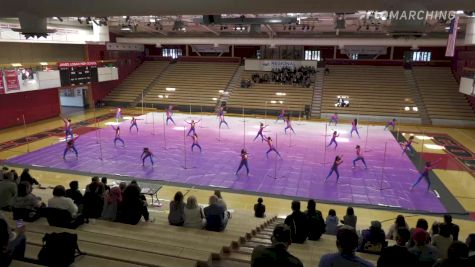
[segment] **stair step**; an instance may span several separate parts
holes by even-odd
[[[237,252],[233,252],[228,255],[225,256],[224,259],[227,259],[240,262],[246,263],[250,263],[251,259],[251,255],[249,254],[240,253],[236,251]]]
[[[256,238],[252,237],[250,241],[252,242],[259,243],[264,245],[268,245],[271,244],[271,240],[269,239]]]
[[[211,266],[214,267],[249,267],[250,265],[249,263],[245,262],[237,261],[230,259],[223,259],[221,260],[217,260],[212,262]]]
[[[248,255],[252,254],[252,253],[254,249],[254,247],[248,247],[243,246],[239,247],[237,251],[233,251],[232,253],[237,252],[243,254],[248,254]]]
[[[269,238],[273,235],[271,233],[270,235],[266,234],[259,233],[255,235],[256,238],[267,239],[271,239]]]

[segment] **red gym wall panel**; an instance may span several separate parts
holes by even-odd
[[[107,50],[105,45],[86,45],[87,57],[88,60],[116,60],[118,69],[119,79],[115,81],[96,83],[91,85],[92,97],[94,102],[101,100],[124,80],[130,74],[142,63],[144,55],[140,52],[124,51],[113,51]]]
[[[58,90],[57,88],[51,89],[33,91],[21,93],[5,94],[0,95],[0,129],[23,124],[22,114],[26,115],[25,116],[26,123],[30,123],[45,119],[59,116],[60,112],[60,106]]]

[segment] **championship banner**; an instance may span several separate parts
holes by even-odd
[[[5,94],[5,89],[3,79],[3,71],[0,70],[0,94]]]
[[[20,90],[20,85],[18,77],[17,72],[16,70],[5,70],[4,72],[5,76],[6,86],[5,86],[7,90]]]

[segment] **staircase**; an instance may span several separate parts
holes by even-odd
[[[165,68],[161,70],[161,71],[151,82],[145,89],[144,87],[142,94],[141,94],[135,98],[133,102],[131,104],[132,107],[136,107],[137,106],[142,102],[142,98],[146,96],[147,94],[160,79],[164,74],[167,71],[172,68],[171,66],[175,64],[172,62],[170,62]]]
[[[324,74],[324,70],[325,69],[321,68],[319,70],[318,68],[315,76],[315,80],[313,96],[311,110],[311,117],[313,118],[317,118],[317,119],[321,118],[321,114],[322,98],[323,94]]]
[[[414,77],[413,70],[411,69],[404,69],[404,74],[415,103],[418,108],[419,114],[420,114],[421,122],[424,125],[430,125],[433,123],[432,122],[428,114],[423,101],[422,98],[417,82]]]
[[[221,95],[217,102],[217,108],[221,106],[222,102],[227,102],[231,95],[234,89],[240,87],[241,77],[242,74],[244,70],[244,66],[239,66],[237,67],[235,72],[233,76],[224,90],[225,93]]]
[[[274,227],[279,223],[283,223],[283,219],[273,218],[268,222],[248,236],[247,240],[243,243],[238,246],[233,248],[228,252],[224,253],[221,259],[213,261],[212,267],[249,267],[251,262],[251,256],[253,249],[257,246],[262,245],[266,246],[271,245],[271,238]]]

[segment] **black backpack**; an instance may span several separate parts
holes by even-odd
[[[77,242],[78,238],[76,234],[73,234],[64,232],[62,233],[56,233],[46,234],[43,238],[43,246],[38,255],[38,258],[41,264],[50,267],[67,267],[74,262],[75,258],[80,255],[85,255],[79,249]]]

